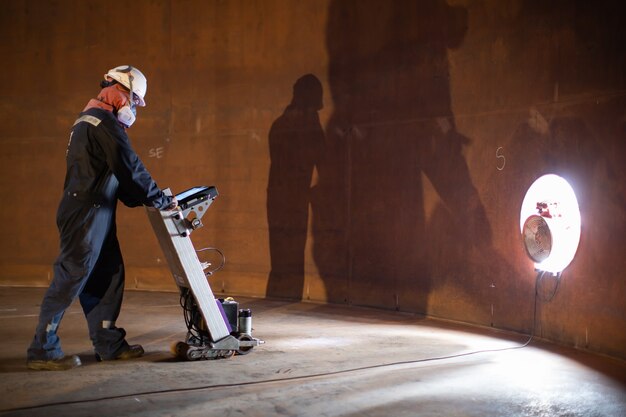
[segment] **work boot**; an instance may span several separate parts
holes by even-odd
[[[141,345],[137,344],[138,345],[130,345],[127,350],[120,353],[115,357],[109,359],[105,359],[101,357],[98,353],[95,354],[96,358],[99,362],[106,360],[124,360],[133,359],[141,357],[144,353],[144,349]]]
[[[82,365],[79,356],[75,355],[71,356],[66,356],[58,359],[50,360],[27,360],[27,368],[35,370],[52,370],[50,371],[68,370]]]
[[[144,353],[144,349],[141,345],[137,344],[138,345],[133,345],[129,346],[129,349],[125,351],[118,355],[115,359],[124,360],[133,359],[141,357]]]

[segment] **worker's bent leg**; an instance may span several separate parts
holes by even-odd
[[[121,353],[128,350],[129,346],[125,339],[126,331],[122,328],[118,328],[115,324],[120,312],[123,297],[124,283],[124,267],[121,253],[114,229],[113,228],[106,239],[101,251],[99,259],[80,296],[80,301],[88,323],[90,336],[96,352],[101,359],[114,359]]]
[[[57,332],[61,320],[65,311],[80,294],[98,259],[103,243],[111,228],[111,221],[115,208],[90,206],[71,200],[63,200],[57,215],[57,221],[60,233],[60,254],[54,266],[54,278],[43,299],[41,306],[39,320],[33,340],[27,352],[27,360],[47,361],[63,358],[63,353]]]

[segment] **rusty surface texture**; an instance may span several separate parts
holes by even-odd
[[[1,285],[46,286],[59,245],[54,216],[63,184],[65,147],[74,117],[99,90],[100,77],[110,68],[127,63],[139,67],[148,77],[147,107],[139,109],[138,122],[128,131],[134,146],[160,186],[180,191],[195,185],[218,185],[220,196],[203,220],[206,225],[192,236],[197,248],[217,247],[226,254],[227,265],[210,280],[215,292],[342,303],[411,312],[526,333],[616,357],[626,358],[626,247],[625,190],[626,122],[625,6],[623,2],[448,0],[399,1],[349,0],[309,1],[133,1],[120,10],[90,1],[35,2],[18,0],[6,3],[0,16],[0,49],[4,69],[0,82],[0,189],[5,200],[1,206],[3,239],[0,243]],[[535,273],[519,237],[519,210],[526,190],[536,178],[550,172],[569,180],[578,197],[583,220],[579,252],[562,276],[555,298],[546,302],[557,281],[548,277],[541,282],[534,326]],[[177,290],[143,211],[119,207],[118,232],[125,258],[128,288]]]

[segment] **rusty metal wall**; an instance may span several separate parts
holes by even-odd
[[[64,176],[64,153],[70,127],[77,113],[98,91],[99,80],[107,69],[130,62],[148,75],[147,108],[139,110],[138,122],[128,131],[136,149],[160,185],[177,191],[198,184],[215,184],[222,193],[193,237],[197,248],[216,246],[226,253],[227,266],[210,280],[218,293],[291,298],[381,307],[524,332],[533,330],[535,273],[519,239],[519,209],[526,190],[543,173],[558,173],[570,181],[579,198],[583,228],[578,254],[564,273],[555,298],[546,302],[555,280],[542,281],[535,332],[543,338],[619,357],[626,358],[626,304],[625,133],[626,70],[623,2],[451,0],[391,1],[358,0],[296,1],[134,1],[119,10],[94,1],[70,0],[43,2],[21,0],[4,4],[0,19],[0,53],[3,58],[0,101],[0,189],[5,200],[2,206],[1,285],[47,285],[58,247],[55,214]],[[119,209],[118,228],[126,263],[128,288],[176,290],[142,209]]]

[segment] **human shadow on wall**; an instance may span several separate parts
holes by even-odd
[[[315,75],[307,74],[298,79],[293,87],[293,96],[291,102],[280,117],[273,123],[269,133],[270,167],[267,192],[267,207],[271,269],[267,283],[266,296],[279,298],[300,299],[303,293],[304,277],[305,246],[307,235],[309,206],[311,198],[311,182],[314,170],[320,156],[324,141],[324,135],[317,112],[323,108],[323,92],[321,83]]]
[[[447,51],[460,45],[467,30],[467,13],[464,8],[448,6],[444,0],[411,1],[335,0],[330,3],[326,42],[329,58],[329,82],[334,108],[326,129],[327,143],[319,168],[319,179],[313,202],[314,236],[314,259],[326,286],[328,301],[385,307],[425,313],[432,284],[432,251],[438,252],[438,262],[446,262],[446,250],[460,257],[471,250],[471,245],[491,245],[491,230],[462,152],[471,141],[457,131],[451,105]],[[431,182],[447,211],[444,217],[451,226],[444,230],[427,227],[423,174]],[[467,274],[460,262],[455,273],[462,278]]]

